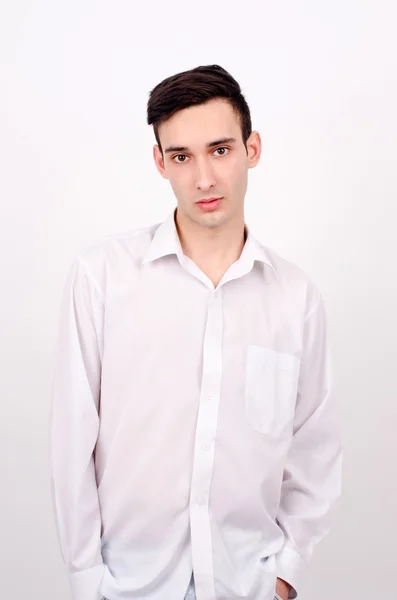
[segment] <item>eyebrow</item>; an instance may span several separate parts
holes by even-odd
[[[221,144],[231,144],[236,142],[236,139],[232,137],[228,138],[224,137],[210,142],[206,144],[206,148],[211,148],[217,146]],[[177,152],[188,152],[189,148],[185,146],[170,146],[165,149],[164,153]]]

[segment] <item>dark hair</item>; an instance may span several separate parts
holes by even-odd
[[[227,100],[240,118],[243,141],[245,145],[252,130],[250,111],[239,84],[227,71],[218,65],[201,66],[170,76],[158,84],[150,93],[147,108],[147,123],[153,126],[155,137],[162,154],[162,149],[159,138],[158,131],[159,126],[167,120],[175,113],[180,110],[195,105],[204,104],[214,99],[223,98]]]

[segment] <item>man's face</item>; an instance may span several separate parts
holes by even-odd
[[[154,146],[154,158],[158,169],[162,176],[169,180],[177,200],[178,212],[182,212],[184,218],[206,228],[216,228],[230,222],[244,219],[244,198],[246,193],[248,177],[248,169],[256,165],[260,158],[261,146],[260,135],[253,131],[247,142],[247,150],[243,142],[241,127],[238,115],[227,101],[217,99],[204,104],[180,110],[159,127],[159,136],[163,150],[163,158],[158,146]],[[205,205],[198,202],[211,198],[222,198],[219,202]]]

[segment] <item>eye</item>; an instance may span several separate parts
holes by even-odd
[[[224,156],[229,152],[229,148],[225,147],[220,147],[218,148],[213,152],[223,151],[225,151],[220,154],[220,156]]]
[[[186,155],[182,154],[177,154],[179,155],[176,155],[171,159],[178,164],[180,164],[184,162],[186,161],[184,160],[180,161],[178,160],[174,160],[178,158],[178,159],[182,157],[185,158],[186,158]]]

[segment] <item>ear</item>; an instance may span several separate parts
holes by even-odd
[[[164,159],[160,149],[158,145],[156,143],[153,148],[153,157],[157,168],[160,174],[166,179],[168,179],[168,176],[166,175],[166,171],[164,163]]]
[[[258,164],[261,154],[262,148],[262,144],[260,134],[256,131],[252,131],[246,143],[248,155],[247,158],[247,164],[248,168],[253,168]]]

